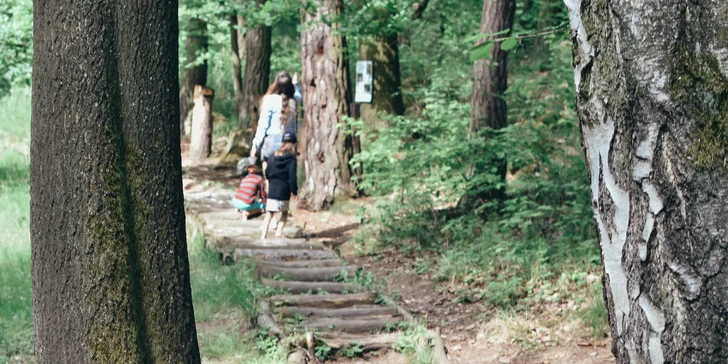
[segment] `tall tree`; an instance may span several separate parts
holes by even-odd
[[[349,162],[354,150],[355,141],[353,136],[347,134],[337,125],[343,122],[343,117],[348,115],[350,95],[349,89],[348,64],[343,52],[346,48],[346,41],[339,31],[340,24],[334,22],[329,25],[324,19],[337,19],[343,10],[343,0],[314,0],[315,10],[313,14],[306,12],[303,18],[307,28],[301,33],[302,80],[304,113],[305,143],[304,163],[306,180],[302,195],[302,206],[313,211],[327,209],[333,204],[335,196],[351,191],[351,182],[352,172]]]
[[[250,126],[254,126],[258,119],[259,113],[260,101],[267,89],[270,79],[271,35],[271,27],[264,24],[257,24],[248,28],[244,36],[246,59],[242,95],[242,103],[238,120],[240,128],[246,128]],[[266,0],[256,0],[257,7],[264,4]]]
[[[476,60],[473,67],[473,87],[471,103],[472,111],[469,135],[473,136],[486,128],[497,130],[507,126],[507,106],[503,96],[507,88],[507,52],[502,50],[499,43],[495,43],[491,48],[487,59]],[[484,0],[481,18],[480,33],[491,34],[502,32],[510,32],[513,25],[515,10],[515,0]],[[501,197],[505,189],[501,188],[493,190],[483,188],[484,193],[479,193],[476,199],[487,200]],[[505,160],[496,161],[497,175],[501,180],[505,180],[507,165]],[[483,173],[492,166],[477,161],[471,172],[475,174]],[[486,37],[480,42],[489,41]]]
[[[233,76],[234,98],[237,114],[239,117],[242,107],[242,84],[241,61],[240,43],[239,39],[240,35],[239,22],[238,23],[239,18],[235,11],[229,17],[229,27],[231,51],[231,61],[233,69]]]
[[[404,114],[405,109],[401,89],[401,81],[398,36],[398,32],[388,32],[387,34],[377,35],[361,41],[359,52],[360,59],[372,61],[374,81],[372,102],[361,104],[360,111],[362,120],[369,126],[374,129],[386,126],[386,122],[379,117],[381,113],[400,115]],[[385,18],[389,16],[388,11],[382,11],[381,17]]]
[[[207,60],[198,60],[199,57],[207,52],[208,48],[207,25],[206,21],[200,18],[194,17],[188,20],[186,31],[185,49],[186,57],[185,67],[183,71],[182,80],[179,97],[180,111],[180,126],[181,134],[185,135],[185,129],[184,125],[194,106],[194,98],[193,94],[195,85],[205,86],[207,82]]]
[[[37,362],[92,363],[153,363],[157,362],[200,363],[190,289],[181,175],[178,90],[177,1],[112,1],[36,0],[34,8],[34,51],[31,165],[31,219],[33,306]]]
[[[604,266],[604,293],[609,313],[614,352],[618,363],[728,363],[728,332],[726,325],[728,310],[728,268],[727,264],[728,187],[726,183],[728,150],[728,24],[725,20],[728,3],[721,1],[689,2],[645,1],[637,3],[568,0],[566,4],[569,10],[573,44],[577,102],[585,155],[590,172],[592,201]]]

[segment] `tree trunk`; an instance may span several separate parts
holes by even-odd
[[[242,103],[240,111],[238,124],[239,128],[255,127],[258,122],[260,102],[268,87],[270,76],[271,36],[271,28],[263,24],[259,24],[247,29],[244,37],[245,41],[246,60],[242,94]],[[259,0],[260,4],[264,3],[264,0]]]
[[[189,126],[185,129],[185,122],[189,123],[187,119],[194,105],[194,89],[195,85],[199,85],[206,86],[207,76],[207,60],[198,65],[189,67],[188,65],[195,63],[200,55],[206,53],[208,48],[207,27],[207,23],[201,19],[194,18],[189,20],[185,44],[186,60],[179,97],[180,109],[180,127],[181,135],[187,135],[189,132]]]
[[[234,13],[229,16],[229,27],[231,46],[231,60],[233,68],[233,76],[234,98],[238,117],[241,111],[242,103],[242,84],[241,61],[238,35],[239,37],[238,20],[238,16]]]
[[[34,53],[31,157],[31,225],[34,327],[36,360],[40,363],[200,363],[190,288],[181,175],[178,92],[177,1],[138,2],[134,1],[99,2],[63,0],[37,0],[34,5]]]
[[[345,38],[338,31],[339,24],[328,25],[322,21],[325,17],[334,19],[342,12],[343,0],[315,0],[316,14],[305,14],[304,21],[308,28],[301,33],[302,79],[306,146],[304,166],[307,179],[303,188],[301,206],[310,210],[317,211],[329,208],[333,203],[336,195],[348,192],[351,186],[352,171],[349,164],[355,144],[353,137],[345,135],[342,128],[337,127],[349,113],[349,90],[348,65],[343,53],[346,48]]]
[[[212,89],[196,85],[194,95],[194,108],[192,114],[192,124],[190,140],[189,158],[191,162],[198,162],[210,156],[212,147],[213,116],[212,115],[212,105],[214,94]]]
[[[360,59],[371,60],[373,64],[374,81],[373,98],[371,104],[361,104],[360,111],[362,120],[371,128],[375,130],[387,126],[387,122],[379,117],[380,113],[403,115],[405,110],[401,90],[401,81],[397,33],[385,36],[376,37],[368,41],[364,40],[360,46]]]
[[[497,130],[507,126],[507,106],[503,96],[507,88],[507,52],[500,49],[500,42],[493,44],[488,59],[479,60],[474,63],[473,70],[472,115],[469,133],[469,137],[474,136],[486,128]],[[515,0],[484,0],[480,29],[480,33],[487,33],[491,34],[512,28],[515,11]],[[475,201],[480,200],[485,201],[503,198],[505,188],[490,189],[485,186],[479,189]],[[493,167],[477,160],[470,173],[473,174],[487,173]],[[504,182],[507,166],[505,159],[495,162],[497,166],[497,174]],[[488,41],[487,37],[481,41]]]
[[[720,1],[696,2],[668,2],[653,0],[636,3],[568,0],[574,49],[575,85],[585,156],[590,172],[594,213],[604,265],[604,291],[609,313],[614,352],[618,363],[728,363],[728,332],[725,327],[728,314],[728,267],[725,263],[728,238],[728,186],[726,182],[728,151],[728,24],[725,20],[728,3]]]

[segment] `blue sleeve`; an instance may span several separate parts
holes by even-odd
[[[269,128],[270,128],[271,118],[274,111],[270,106],[270,103],[265,101],[268,99],[264,97],[261,107],[257,128],[251,147],[257,150],[260,149],[261,146]]]
[[[295,89],[294,98],[298,103],[301,103],[302,101],[302,89],[300,83],[300,82],[295,85]]]

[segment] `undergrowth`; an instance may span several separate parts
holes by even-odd
[[[456,294],[456,300],[463,303],[480,302],[497,309],[533,310],[571,302],[597,337],[605,334],[606,316],[602,300],[583,299],[591,296],[598,283],[592,278],[600,273],[600,255],[594,232],[588,179],[582,157],[569,58],[569,42],[556,41],[549,44],[551,59],[536,65],[518,64],[510,77],[510,87],[505,96],[509,107],[509,126],[499,130],[486,130],[468,139],[465,134],[470,122],[469,90],[463,90],[440,78],[437,69],[425,93],[420,114],[389,118],[389,127],[371,131],[359,120],[349,120],[349,130],[355,130],[368,148],[353,158],[353,165],[362,165],[366,172],[358,184],[371,196],[378,196],[376,206],[361,215],[364,225],[360,249],[369,252],[384,247],[394,247],[417,258],[417,274],[430,273]],[[505,157],[508,163],[508,172],[504,181],[498,176],[496,164]],[[503,200],[482,200],[488,195],[506,186]],[[480,173],[469,173],[475,165]]]

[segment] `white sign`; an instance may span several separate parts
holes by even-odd
[[[355,99],[355,103],[371,103],[373,98],[373,65],[372,61],[357,61],[356,66],[356,76]]]

